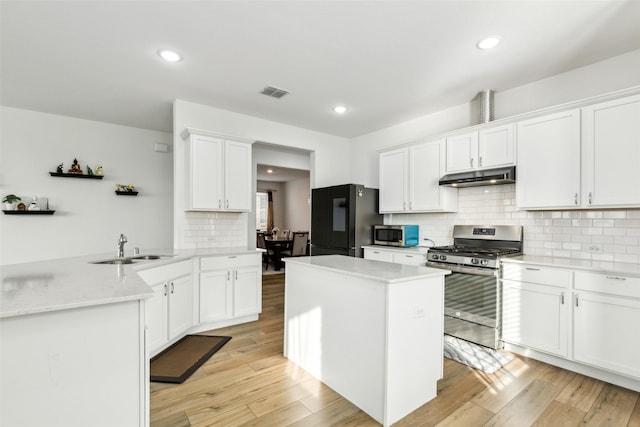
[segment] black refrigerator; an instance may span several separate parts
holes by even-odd
[[[378,213],[378,189],[366,188],[362,185],[352,184],[343,185],[312,189],[311,220],[311,255],[321,255],[336,254],[359,257],[363,257],[363,251],[362,246],[373,244],[372,225],[383,223],[383,216]]]

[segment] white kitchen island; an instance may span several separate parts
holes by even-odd
[[[443,293],[445,270],[397,264],[336,255],[286,258],[284,355],[340,394],[385,426],[389,426],[436,396],[437,384],[443,373]]]

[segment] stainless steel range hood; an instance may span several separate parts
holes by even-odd
[[[440,180],[438,185],[457,187],[457,188],[464,187],[495,185],[514,183],[516,178],[515,166],[509,167],[474,171],[450,174],[443,176]]]

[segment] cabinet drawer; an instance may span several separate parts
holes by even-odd
[[[377,261],[393,262],[393,253],[390,251],[381,250],[368,248],[364,248],[364,258]]]
[[[401,253],[393,252],[393,262],[395,263],[408,265],[421,266],[425,266],[426,259],[425,254],[415,253]]]
[[[144,270],[137,271],[137,273],[147,284],[152,285],[166,281],[170,279],[188,275],[192,273],[192,260],[185,260],[182,261]]]
[[[261,253],[256,252],[255,254],[230,255],[224,256],[201,257],[201,271],[210,270],[231,269],[241,267],[254,266],[256,265],[260,266],[261,262]]]
[[[575,286],[576,290],[582,290],[636,298],[640,298],[640,278],[624,276],[613,274],[607,274],[584,272],[575,272]]]
[[[571,279],[571,271],[567,270],[541,266],[537,265],[527,265],[508,263],[504,263],[502,269],[503,279],[525,282],[564,287],[569,287]]]

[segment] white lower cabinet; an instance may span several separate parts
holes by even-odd
[[[636,380],[640,380],[640,305],[640,278],[622,276],[561,268],[505,262],[502,271],[503,306],[502,311],[502,338],[504,342],[539,351],[568,360],[580,366],[588,366]],[[609,378],[605,375],[600,377],[612,382],[616,379]]]
[[[568,339],[568,326],[569,303],[567,290],[559,287],[541,285],[530,283],[504,280],[502,283],[503,287],[503,301],[502,334],[503,340],[560,356],[567,357]]]
[[[192,261],[188,260],[137,272],[151,287],[155,295],[148,300],[148,338],[149,348],[152,352],[177,337],[193,325],[193,302]]]
[[[574,358],[581,362],[640,379],[640,308],[640,280],[636,278],[592,273],[577,272],[574,299]],[[593,292],[593,290],[605,292]]]
[[[201,263],[199,305],[200,303],[200,322],[214,322],[231,318],[257,314],[261,312],[262,293],[261,288],[261,254],[256,254],[202,258]]]
[[[391,251],[379,249],[368,248],[364,248],[364,258],[377,261],[389,262],[393,262],[393,254]]]

